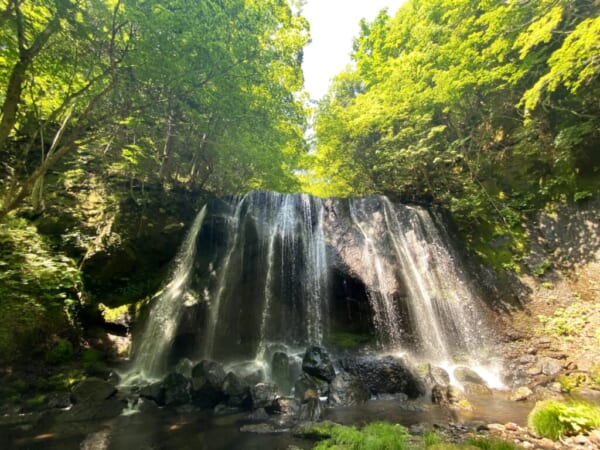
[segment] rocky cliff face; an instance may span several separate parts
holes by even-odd
[[[539,214],[537,220],[529,226],[531,250],[525,262],[530,272],[519,277],[522,288],[520,299],[520,306],[511,308],[508,314],[498,314],[499,328],[503,342],[503,352],[507,355],[506,380],[508,385],[515,388],[528,388],[526,397],[541,399],[561,397],[565,394],[579,391],[591,393],[600,386],[600,201],[596,199],[576,204],[561,204]]]

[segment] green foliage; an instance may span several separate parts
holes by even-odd
[[[518,450],[520,447],[512,443],[496,438],[471,438],[466,440],[466,444],[483,450]]]
[[[556,440],[563,436],[573,435],[591,430],[600,426],[600,408],[592,404],[580,401],[561,402],[555,401],[538,402],[535,407],[528,416],[528,426],[535,430],[538,434],[551,439]]]
[[[321,442],[314,446],[315,450],[339,449],[358,450],[401,450],[409,448],[407,442],[409,435],[404,427],[384,422],[374,422],[367,425],[359,431],[355,427],[341,426],[336,426],[331,429],[331,438]]]
[[[69,340],[65,339],[61,339],[46,353],[46,361],[51,364],[61,364],[65,363],[69,361],[73,358],[74,354],[74,349],[72,344]]]
[[[105,360],[106,358],[104,353],[96,349],[85,349],[82,353],[82,366],[85,372],[89,375],[93,376],[97,376],[105,374],[107,370],[107,366]]]
[[[591,313],[589,306],[578,300],[576,300],[565,308],[557,308],[554,312],[552,316],[540,315],[538,317],[539,321],[544,325],[544,333],[557,337],[566,336],[575,336],[579,334]]]
[[[34,228],[22,219],[10,218],[0,225],[0,314],[4,319],[0,322],[0,355],[8,360],[18,357],[22,352],[35,353],[52,341],[53,336],[72,334],[75,328],[75,317],[78,305],[78,292],[81,286],[80,273],[74,262],[62,255],[53,253]],[[69,352],[67,341],[59,341],[59,345],[48,354],[50,359],[67,357]]]
[[[600,92],[597,28],[599,8],[598,3],[543,0],[532,2],[476,2],[468,0],[412,0],[405,3],[393,17],[382,13],[370,24],[363,22],[353,50],[354,65],[336,77],[316,113],[316,152],[309,158],[304,182],[310,191],[321,195],[348,195],[387,194],[415,200],[433,201],[447,207],[472,249],[496,268],[518,270],[528,243],[524,225],[534,212],[555,199],[584,200],[600,189],[600,161],[595,150],[600,142],[600,106],[595,100]]]
[[[356,349],[360,347],[373,341],[373,336],[366,334],[355,333],[345,332],[330,332],[326,338],[327,342],[331,345],[340,349]]]
[[[433,431],[428,431],[422,435],[422,442],[425,447],[429,447],[442,443],[442,439],[439,435],[439,434]]]
[[[586,375],[582,373],[572,373],[572,374],[560,376],[557,381],[560,383],[562,392],[566,392],[567,393],[571,392],[575,390],[579,387],[587,383],[588,379]]]

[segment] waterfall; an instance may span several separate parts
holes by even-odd
[[[183,242],[175,261],[174,268],[168,283],[163,289],[153,297],[151,309],[139,342],[139,347],[135,350],[132,364],[129,372],[133,378],[138,376],[144,379],[157,378],[166,371],[167,354],[175,336],[185,301],[196,301],[195,296],[188,291],[190,278],[196,253],[196,239],[206,215],[207,208],[205,205],[197,215]]]
[[[363,247],[361,258],[364,268],[362,272],[366,282],[367,292],[372,307],[374,324],[379,337],[379,346],[396,348],[401,346],[401,331],[399,327],[400,322],[393,294],[397,289],[397,280],[395,272],[395,267],[388,263],[384,257],[386,253],[385,237],[389,230],[380,211],[371,212],[364,206],[365,199],[350,199],[349,208],[351,220],[360,232],[363,238]]]
[[[304,194],[283,194],[264,192],[251,192],[245,195],[213,200],[199,213],[182,246],[172,278],[162,293],[156,295],[133,361],[133,371],[152,378],[161,375],[170,361],[185,357],[196,360],[206,358],[234,364],[243,361],[259,361],[267,367],[275,351],[301,349],[310,344],[328,344],[328,338],[336,333],[368,333],[373,336],[377,349],[388,352],[403,352],[422,360],[448,365],[460,360],[475,360],[486,341],[481,301],[472,291],[446,231],[432,212],[423,207],[397,204],[382,196],[348,199],[321,199]],[[189,314],[191,298],[199,302]]]
[[[325,245],[322,222],[324,211],[322,200],[304,194],[290,195],[259,192],[253,192],[242,198],[233,198],[229,200],[233,217],[219,221],[227,223],[227,250],[221,266],[221,271],[210,301],[210,310],[203,338],[202,356],[208,358],[227,359],[232,347],[237,345],[236,356],[248,358],[263,358],[269,343],[283,343],[301,346],[310,343],[321,343],[327,322],[326,312],[327,308],[326,296],[327,276]],[[230,326],[225,328],[221,319],[224,315],[241,325],[234,327]],[[252,327],[246,327],[247,321],[253,321]]]

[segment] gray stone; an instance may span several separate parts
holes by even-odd
[[[405,361],[401,358],[390,356],[379,357],[375,356],[357,356],[355,357],[350,357],[340,360],[340,364],[345,371],[358,377],[369,389],[372,394],[378,395],[382,393],[405,393],[410,398],[415,398],[425,394],[425,386],[423,381],[414,374],[412,370]]]
[[[428,375],[433,384],[441,385],[442,386],[446,386],[450,384],[450,377],[448,373],[445,369],[431,365]]]
[[[180,373],[171,373],[165,377],[162,383],[162,386],[164,390],[164,400],[165,406],[177,406],[186,404],[191,402],[191,384],[190,380]]]
[[[252,407],[256,409],[260,408],[264,408],[270,406],[274,402],[278,395],[278,389],[276,385],[272,383],[259,383],[251,387],[250,391],[252,403]]]
[[[246,381],[238,376],[234,372],[229,372],[226,376],[222,386],[222,390],[225,396],[226,405],[238,407],[249,407],[251,403],[250,386]]]
[[[302,362],[302,370],[306,373],[317,378],[330,382],[335,378],[335,371],[333,365],[327,352],[323,347],[317,346],[312,346],[306,349]]]
[[[491,395],[492,391],[485,384],[481,384],[469,382],[463,382],[462,386],[464,390],[467,395]]]
[[[350,406],[366,402],[369,398],[369,391],[367,387],[360,378],[345,372],[340,372],[333,380],[330,384],[328,402],[330,406]]]
[[[545,358],[542,362],[541,367],[542,373],[545,375],[552,376],[556,375],[561,372],[562,368],[562,363],[558,360],[550,358]]]
[[[74,403],[94,403],[101,402],[109,398],[115,394],[117,390],[113,385],[108,382],[98,378],[89,378],[74,386],[71,392],[71,401]]]
[[[302,373],[294,385],[294,397],[302,402],[305,400],[307,391],[312,390],[316,391],[320,395],[327,395],[329,386],[324,380],[314,377],[306,373]]]
[[[462,366],[454,369],[453,373],[456,380],[461,383],[468,382],[472,383],[486,385],[485,381],[473,370],[467,367]]]
[[[524,401],[531,397],[534,393],[533,392],[529,387],[525,386],[521,386],[517,388],[511,393],[511,394],[509,398],[511,401]]]

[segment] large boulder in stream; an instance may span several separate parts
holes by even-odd
[[[328,352],[323,347],[317,346],[312,346],[306,349],[302,362],[302,370],[306,373],[317,378],[330,382],[335,378],[335,370],[329,356]]]
[[[307,397],[307,392],[311,391],[315,391],[318,396],[323,396],[327,395],[329,390],[329,386],[327,382],[323,380],[303,372],[296,381],[294,385],[294,397],[299,400],[303,402]]]
[[[252,403],[253,409],[266,408],[271,406],[278,396],[278,389],[276,385],[272,383],[257,383],[256,385],[252,386],[250,391]]]
[[[225,378],[222,386],[222,390],[225,397],[225,402],[227,406],[238,407],[243,407],[241,408],[249,407],[251,402],[250,385],[242,378],[230,371]]]
[[[114,395],[118,391],[113,385],[106,381],[99,378],[92,377],[82,381],[73,387],[71,394],[71,400],[74,404],[89,403],[97,403],[106,400]]]
[[[350,406],[366,402],[369,398],[369,388],[363,383],[361,379],[354,375],[344,372],[340,372],[331,383],[329,387],[329,393],[328,402],[330,406]]]
[[[61,411],[54,419],[58,422],[70,422],[90,420],[101,420],[111,418],[119,415],[126,405],[121,399],[117,398],[117,391],[115,387],[108,382],[98,378],[89,378],[74,386],[71,392],[71,400],[74,406],[68,410]]]
[[[195,405],[205,408],[212,408],[224,399],[224,394],[222,388],[226,375],[222,365],[217,362],[204,360],[193,367],[191,374],[192,392],[192,400]]]
[[[425,394],[425,386],[421,379],[419,379],[409,367],[402,358],[391,356],[357,356],[340,359],[340,364],[345,371],[357,377],[368,387],[371,393],[376,395],[390,393],[404,393],[410,398],[415,398]]]
[[[166,376],[162,383],[162,386],[164,390],[164,398],[165,406],[178,406],[190,403],[191,401],[191,381],[183,375],[175,372]]]
[[[467,367],[459,366],[454,369],[453,374],[456,380],[461,383],[471,383],[483,385],[486,385],[485,381],[473,370]]]
[[[432,387],[431,398],[433,403],[448,407],[454,409],[471,410],[472,406],[461,389],[455,386],[451,385],[444,386],[440,385],[436,385]]]

